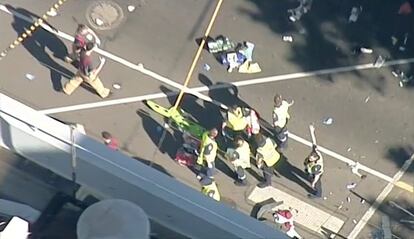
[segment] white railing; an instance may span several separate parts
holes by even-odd
[[[119,152],[111,150],[101,143],[75,130],[73,133],[76,153],[76,182],[84,188],[90,189],[103,198],[118,198],[128,200],[142,207],[151,219],[177,232],[192,238],[286,238],[284,234],[244,214],[204,196],[198,192],[170,177],[126,156]],[[69,126],[40,113],[33,109],[3,94],[0,94],[0,126],[1,132],[0,145],[17,153],[67,179],[72,180],[72,156],[71,130]]]

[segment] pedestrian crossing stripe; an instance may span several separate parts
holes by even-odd
[[[344,224],[344,221],[336,217],[329,213],[315,207],[284,192],[273,187],[268,187],[262,188],[255,187],[248,197],[249,200],[255,203],[259,203],[267,200],[272,197],[276,201],[284,201],[280,208],[293,208],[297,212],[294,217],[294,222],[299,224],[305,227],[322,235],[328,231],[330,231],[334,233],[338,233]]]

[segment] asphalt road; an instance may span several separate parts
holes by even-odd
[[[289,22],[286,10],[297,5],[295,1],[269,1],[232,0],[224,2],[212,31],[211,36],[223,34],[238,42],[249,41],[255,44],[254,58],[261,66],[263,72],[251,75],[227,72],[207,51],[203,52],[190,83],[190,87],[211,86],[257,78],[369,63],[373,62],[380,53],[390,60],[407,59],[413,56],[411,16],[401,18],[396,15],[400,1],[385,0],[380,4],[373,0],[362,1],[363,10],[357,23],[348,23],[349,10],[359,1],[315,1],[311,11],[296,23]],[[291,110],[290,132],[309,140],[308,125],[313,122],[317,129],[318,143],[331,150],[389,176],[393,177],[412,153],[413,126],[409,123],[414,114],[410,104],[414,99],[411,87],[400,88],[389,67],[377,69],[349,71],[343,73],[315,74],[311,76],[238,87],[238,98],[230,94],[228,90],[211,90],[205,94],[226,104],[243,102],[255,108],[265,120],[270,121],[273,95],[277,92],[296,101]],[[109,30],[96,30],[104,42],[101,48],[134,64],[143,63],[146,68],[180,84],[183,82],[198,46],[194,40],[202,36],[214,8],[215,1],[180,0],[172,1],[160,0],[138,1],[117,1],[123,10],[124,16],[118,26]],[[65,82],[76,70],[60,59],[70,46],[70,42],[39,29],[34,35],[0,62],[0,70],[4,72],[0,87],[3,92],[39,110],[103,101],[98,96],[80,87],[71,97],[59,92],[59,85]],[[180,142],[179,135],[170,132],[158,150],[160,134],[157,128],[164,123],[140,101],[132,103],[58,113],[51,115],[65,121],[82,123],[87,133],[99,139],[101,131],[107,130],[119,138],[123,151],[132,156],[152,162],[186,184],[198,188],[198,183],[191,171],[174,163],[171,159]],[[330,156],[325,156],[326,171],[323,181],[326,200],[310,201],[306,198],[306,186],[295,178],[293,171],[302,169],[303,160],[310,148],[291,140],[286,155],[289,162],[279,168],[279,177],[275,177],[274,186],[320,208],[341,214],[346,220],[340,235],[348,235],[355,226],[353,220],[358,221],[388,183],[372,175],[360,182],[344,163]],[[100,75],[105,85],[121,84],[122,88],[114,91],[113,100],[162,92],[176,91],[175,88],[110,59]],[[88,7],[96,1],[69,0],[62,7],[57,16],[50,19],[49,24],[62,31],[72,35],[78,22],[88,23],[86,16]],[[222,119],[218,107],[186,95],[182,107],[207,127],[217,126]],[[235,187],[226,172],[226,164],[222,164],[222,172],[217,177],[223,196],[236,203],[239,208],[249,214],[252,207],[244,200],[248,189]],[[4,48],[27,26],[27,22],[2,12],[0,16],[0,47]],[[27,16],[42,15],[54,1],[15,0],[9,8]],[[397,212],[393,210],[379,210],[358,238],[372,238],[371,232],[380,224],[379,219],[383,212],[392,216]],[[407,209],[412,208],[414,196],[396,187],[386,200],[401,200]],[[403,53],[390,43],[393,33],[401,40],[404,32],[410,32],[406,49]],[[413,229],[393,218],[394,234],[405,239]],[[354,55],[351,50],[358,45],[370,46],[375,52],[370,55]],[[355,192],[369,200],[363,205],[345,186],[352,182],[358,182]],[[402,179],[405,183],[414,184],[414,169],[412,165]],[[169,106],[175,98],[156,100],[160,104]],[[299,231],[311,238],[318,236],[299,226]],[[293,43],[282,42],[282,35],[291,35],[294,39]],[[333,117],[333,124],[328,126],[321,123],[325,117]],[[27,72],[37,77],[31,82],[24,78]],[[129,3],[137,7],[131,14],[126,9]],[[410,72],[411,64],[397,66]],[[338,211],[337,207],[343,200],[347,206]],[[252,187],[258,180],[249,175]],[[203,69],[204,63],[212,67],[209,71]],[[351,203],[345,201],[349,195]]]

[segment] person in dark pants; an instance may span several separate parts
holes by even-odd
[[[228,149],[226,155],[226,157],[230,160],[234,167],[235,173],[237,175],[236,179],[233,183],[237,186],[246,186],[247,184],[247,176],[245,172],[245,169],[251,167],[250,162],[250,155],[251,153],[249,144],[240,136],[236,136],[234,142],[234,144],[235,148]]]
[[[280,148],[285,148],[287,144],[288,137],[287,124],[290,117],[288,110],[289,110],[289,107],[293,105],[294,101],[292,101],[289,103],[285,100],[284,100],[280,94],[276,94],[274,98],[274,107],[272,116],[273,122],[273,128],[275,136],[275,137]]]
[[[255,135],[256,143],[258,147],[256,151],[256,161],[257,167],[263,170],[264,181],[256,185],[260,188],[271,186],[271,180],[273,173],[274,168],[276,164],[280,158],[280,153],[276,150],[277,144],[271,139],[265,137],[259,133],[259,134]]]
[[[105,58],[100,57],[100,63],[97,67],[93,62],[93,59],[91,55],[95,46],[95,43],[87,42],[85,49],[81,49],[79,67],[77,72],[75,76],[66,83],[62,89],[65,94],[70,95],[84,82],[88,83],[97,93],[101,98],[106,98],[110,95],[111,91],[109,89],[105,88],[102,82],[98,76],[103,67],[105,63]]]
[[[305,160],[304,162],[305,168],[305,172],[309,175],[309,179],[311,183],[311,187],[314,191],[310,194],[308,194],[308,197],[313,198],[321,198],[322,196],[322,185],[321,181],[322,175],[324,171],[323,166],[323,159],[321,154],[318,150],[317,145],[313,144],[312,151],[309,155]]]

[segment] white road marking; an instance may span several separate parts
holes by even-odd
[[[228,107],[215,100],[198,92],[207,91],[209,88],[205,86],[193,88],[188,88],[178,83],[145,68],[141,64],[136,65],[120,57],[96,47],[96,52],[130,68],[140,72],[166,84],[178,89],[194,95],[206,101],[216,104],[225,109]],[[372,63],[368,63],[366,64],[356,65],[333,68],[317,70],[308,72],[303,72],[280,75],[234,82],[230,83],[235,86],[243,86],[260,84],[279,81],[315,76],[337,73],[349,72],[350,71],[372,69],[376,67]],[[71,42],[75,39],[72,36],[59,30],[55,31],[45,24],[41,24],[44,29]],[[403,59],[388,61],[383,64],[383,67],[397,65],[412,63],[414,62],[414,58],[409,58],[407,59]],[[34,20],[24,15],[17,12],[12,12],[5,7],[4,5],[0,4],[0,10],[29,22],[33,22]],[[226,86],[222,86],[216,88],[223,88]],[[137,101],[144,100],[139,98]],[[150,94],[151,99],[156,99],[151,96]],[[214,86],[210,88],[211,90]]]
[[[37,111],[39,112],[47,115],[52,114],[81,110],[103,107],[108,106],[124,104],[138,102],[145,100],[149,100],[154,99],[167,97],[167,94],[163,93],[156,93],[154,94],[150,94],[141,96],[131,97],[119,99],[110,100],[84,104],[75,105],[55,108],[49,109],[41,110]]]
[[[104,56],[113,60],[134,70],[138,71],[155,79],[173,87],[186,92],[194,95],[203,100],[217,104],[222,107],[227,108],[227,106],[223,105],[207,96],[203,95],[196,91],[193,91],[187,87],[180,84],[145,68],[142,64],[134,64],[124,59],[109,52],[103,50],[97,47],[94,51]],[[58,30],[54,30],[43,22],[40,26],[51,33],[63,38],[67,40],[72,42],[74,41],[74,37],[68,34]],[[29,22],[33,23],[35,20],[31,18],[17,12],[11,12],[5,5],[0,4],[0,10]]]
[[[396,181],[392,178],[380,172],[361,164],[359,164],[359,169],[371,174],[390,183],[391,183],[395,186],[399,187],[410,192],[414,192],[413,186],[398,180]],[[352,165],[356,163],[356,162],[350,159],[332,151],[319,145],[318,144],[318,149],[322,152],[349,165]],[[312,142],[309,141],[294,134],[290,132],[289,132],[288,136],[292,139],[307,146],[312,147]]]
[[[205,86],[192,88],[188,88],[156,73],[144,68],[140,64],[136,65],[120,57],[98,48],[97,47],[96,52],[130,68],[140,72],[160,81],[166,84],[194,95],[203,100],[214,103],[224,109],[227,109],[227,106],[211,98],[200,93],[200,92],[227,87],[230,85],[239,86],[244,86],[260,84],[285,80],[337,73],[376,68],[372,63],[366,64],[349,66],[325,69],[307,72],[303,72],[253,79],[241,81],[233,82],[229,84],[217,85],[209,87]],[[113,100],[69,106],[42,110],[38,111],[46,114],[50,114],[64,112],[87,109],[135,102],[166,97],[167,95],[163,93],[155,93],[146,95]],[[67,40],[71,41],[75,40],[72,36],[59,30],[55,31],[46,24],[41,24],[44,29]],[[33,22],[33,19],[17,12],[12,12],[5,6],[0,3],[0,10],[29,22]],[[362,164],[360,169],[370,173],[389,182],[393,181],[390,177],[367,167]],[[407,59],[402,59],[385,62],[383,66],[389,66],[402,64],[406,64],[414,62],[414,58],[409,58]],[[346,163],[355,163],[355,162],[331,151],[324,148],[325,153]],[[304,143],[304,139],[291,134],[291,138],[299,142]],[[406,188],[407,184],[400,182]],[[310,143],[308,140],[306,144]]]
[[[189,93],[199,92],[203,92],[211,90],[226,88],[233,86],[239,87],[280,81],[314,76],[358,70],[370,69],[374,66],[371,64],[356,65],[345,67],[341,67],[328,69],[324,69],[315,71],[289,74],[259,78],[240,81],[233,82],[226,84],[221,84],[209,86],[203,86],[191,88],[187,88]],[[97,107],[111,106],[118,104],[133,103],[139,101],[162,98],[167,97],[167,95],[157,93],[155,94],[151,94],[134,97],[130,97],[122,99],[106,101],[102,101],[95,103],[89,103],[71,106],[54,108],[42,110],[40,111],[46,114],[58,113],[78,110],[82,110]],[[389,66],[402,64],[406,64],[414,62],[414,58],[409,58],[407,59],[403,59],[386,62],[383,66]],[[213,103],[224,109],[228,108],[222,104],[204,95],[202,99]],[[178,92],[174,92],[170,95],[178,94]]]
[[[395,175],[392,182],[388,183],[386,187],[384,189],[379,195],[371,206],[366,212],[351,232],[347,238],[350,239],[356,239],[359,234],[374,214],[378,208],[383,202],[384,200],[392,190],[394,186],[395,182],[399,181],[408,168],[410,167],[413,162],[414,158],[414,153],[404,164],[401,168]]]
[[[272,187],[268,187],[261,189],[257,187],[249,194],[248,199],[255,203],[259,203],[264,201],[270,198],[274,198],[275,201],[283,201],[282,205],[276,207],[276,208],[287,209],[291,208],[295,209],[294,212],[297,210],[297,213],[294,213],[294,218],[294,222],[299,224],[311,230],[324,235],[323,232],[325,232],[322,227],[327,229],[335,233],[338,233],[342,227],[344,223],[344,221],[336,217],[331,214],[333,212],[326,212],[320,209],[290,195],[276,188]]]

